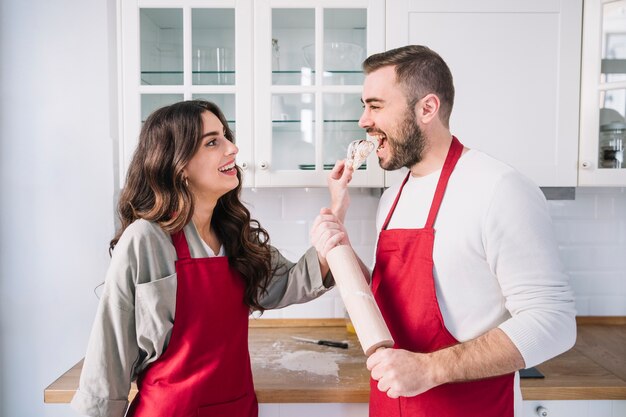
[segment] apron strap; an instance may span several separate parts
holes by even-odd
[[[382,230],[386,230],[389,223],[394,212],[398,202],[403,189],[410,176],[411,172],[409,170],[401,185],[396,197],[389,211],[386,219],[382,227]]]
[[[432,228],[434,224],[440,206],[442,201],[449,178],[456,164],[460,157],[463,150],[463,146],[454,135],[451,144],[439,178],[437,186],[425,227],[426,228]],[[394,212],[400,198],[403,189],[411,174],[410,169],[401,185],[393,204],[389,211],[385,221],[382,227],[382,230],[386,230]]]
[[[172,241],[174,245],[177,255],[178,260],[187,259],[191,259],[190,252],[186,238],[184,233],[184,229],[183,229],[171,235]]]
[[[432,228],[436,219],[449,179],[454,168],[460,157],[463,150],[463,146],[454,135],[445,161],[440,176],[425,227],[426,228]]]

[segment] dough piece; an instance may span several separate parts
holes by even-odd
[[[364,163],[371,152],[375,149],[376,145],[371,141],[362,139],[353,141],[349,144],[347,152],[347,159],[346,163],[348,166],[352,166],[355,171]]]

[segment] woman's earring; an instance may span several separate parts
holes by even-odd
[[[185,186],[188,188],[189,186],[188,182],[188,178],[186,176],[184,179]]]

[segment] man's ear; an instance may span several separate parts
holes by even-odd
[[[420,100],[416,103],[414,111],[415,111],[416,119],[422,123],[427,124],[431,122],[438,114],[440,107],[440,100],[438,96],[432,93],[425,96]]]

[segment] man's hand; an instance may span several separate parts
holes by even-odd
[[[435,381],[434,374],[431,369],[432,363],[427,354],[415,353],[400,349],[379,349],[367,359],[367,368],[371,371],[371,375],[374,380],[378,381],[378,389],[383,392],[386,392],[390,398],[407,397],[411,397],[422,393],[438,385]]]
[[[336,162],[327,179],[331,200],[331,210],[337,217],[342,224],[343,222],[350,203],[350,199],[348,189],[348,185],[352,178],[354,171],[351,167],[346,166],[344,159]]]
[[[525,367],[525,362],[519,351],[506,334],[500,328],[495,328],[475,339],[426,354],[411,352],[399,349],[389,349],[379,350],[370,356],[367,361],[367,366],[371,373],[372,378],[378,381],[378,388],[390,397],[395,398],[402,396],[415,396],[432,388],[446,383],[476,380],[511,373]]]

